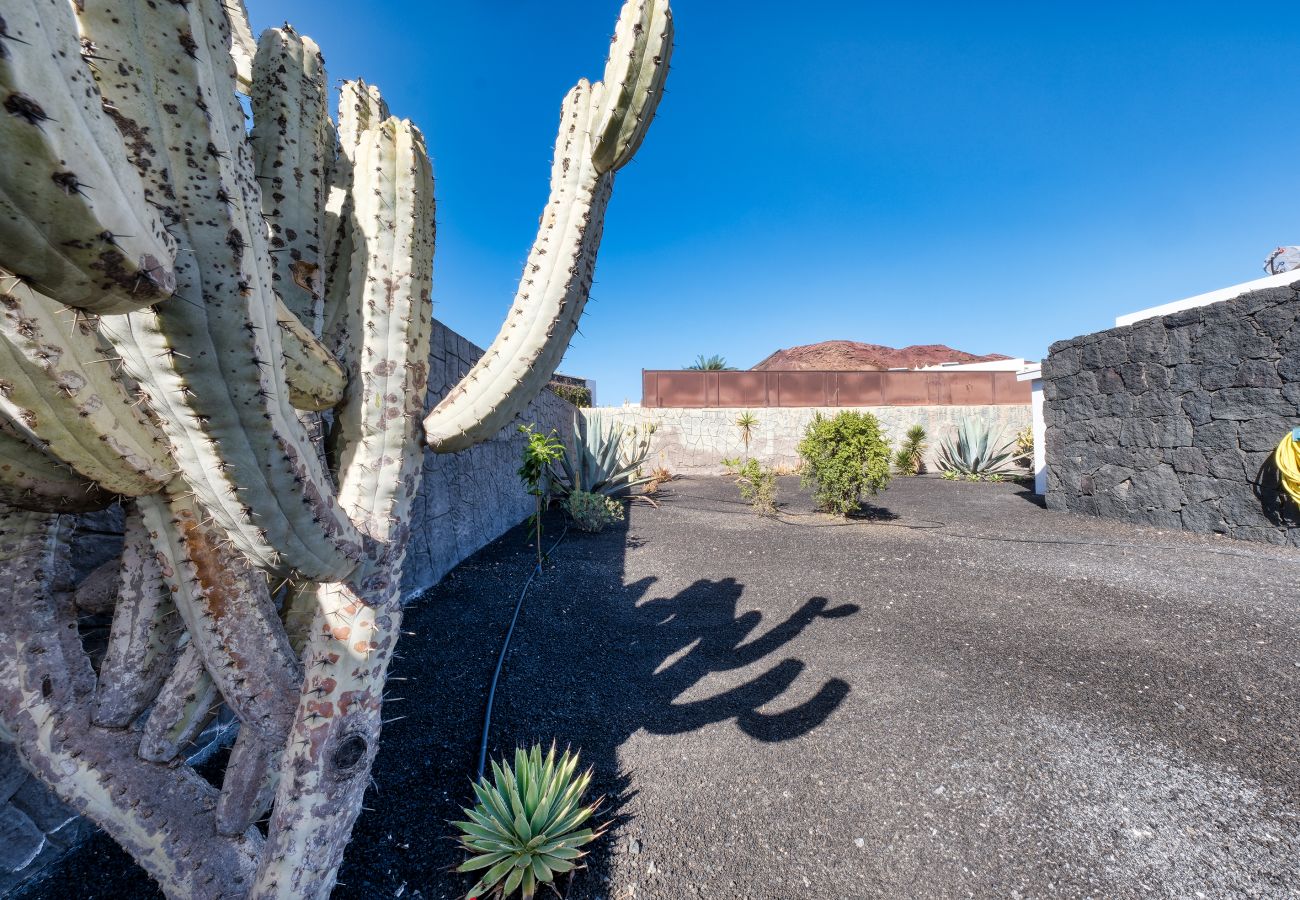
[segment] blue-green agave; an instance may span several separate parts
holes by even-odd
[[[561,459],[561,470],[552,470],[553,485],[558,496],[566,496],[573,491],[583,491],[611,496],[621,496],[640,484],[650,481],[652,477],[639,474],[649,454],[651,436],[656,428],[652,424],[630,429],[615,421],[606,428],[599,414],[589,417],[576,412],[574,420],[574,437],[572,454],[567,451]]]
[[[505,761],[492,761],[493,783],[484,777],[472,787],[479,803],[463,810],[468,820],[453,823],[462,832],[461,844],[472,856],[456,870],[460,872],[487,870],[468,893],[470,900],[494,891],[507,898],[517,890],[523,900],[531,900],[540,885],[552,883],[557,875],[572,870],[584,854],[579,849],[604,833],[587,825],[598,805],[582,805],[581,800],[591,781],[591,769],[577,776],[578,754],[566,750],[557,757],[554,743],[544,757],[540,745],[534,745],[530,752],[518,747],[513,768]]]
[[[962,421],[955,434],[945,437],[938,446],[936,461],[941,472],[974,480],[1005,477],[1020,474],[1014,463],[1019,456],[1016,438],[1007,439],[1003,431],[994,432],[987,424],[979,420],[969,418]]]

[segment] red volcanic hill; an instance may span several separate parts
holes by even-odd
[[[916,345],[900,348],[850,341],[835,340],[778,350],[754,366],[752,370],[882,370],[894,368],[914,368],[948,362],[982,362],[1010,358],[1001,354],[977,355],[953,349],[944,345]]]

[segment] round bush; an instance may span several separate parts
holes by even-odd
[[[879,421],[872,414],[846,410],[831,418],[816,414],[798,447],[798,451],[804,462],[802,477],[804,485],[812,487],[815,501],[819,509],[845,516],[859,507],[865,494],[876,494],[889,483],[891,449],[882,435]]]

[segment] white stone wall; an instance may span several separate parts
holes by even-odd
[[[669,408],[646,408],[626,406],[596,408],[582,411],[590,419],[598,417],[605,423],[618,422],[628,427],[655,424],[649,460],[651,466],[663,465],[675,473],[719,472],[722,458],[741,456],[745,448],[735,419],[746,410],[727,408],[697,409]],[[1007,439],[1031,424],[1030,406],[1026,405],[855,407],[860,411],[872,413],[880,421],[890,443],[896,447],[912,424],[921,424],[928,433],[927,465],[932,467],[934,449],[941,438],[953,432],[962,419],[976,417],[1004,430]],[[797,446],[815,413],[832,416],[846,408],[752,408],[748,410],[759,420],[753,430],[749,453],[766,465],[793,468],[798,465]]]

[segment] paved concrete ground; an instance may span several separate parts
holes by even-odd
[[[567,895],[572,898],[993,898],[1300,897],[1300,553],[1047,512],[1016,487],[902,478],[878,498],[873,518],[842,526],[812,513],[793,479],[781,480],[786,515],[777,521],[752,516],[726,480],[677,481],[662,508],[633,507],[626,527],[598,536],[570,535],[527,603],[500,688],[493,747],[534,739],[572,742],[594,766],[614,824]],[[466,797],[485,685],[530,553],[517,531],[463,564],[409,613],[396,697],[379,764],[336,897],[456,898],[470,883],[446,871],[459,859],[444,824]],[[114,896],[129,871],[99,842],[30,896]]]

